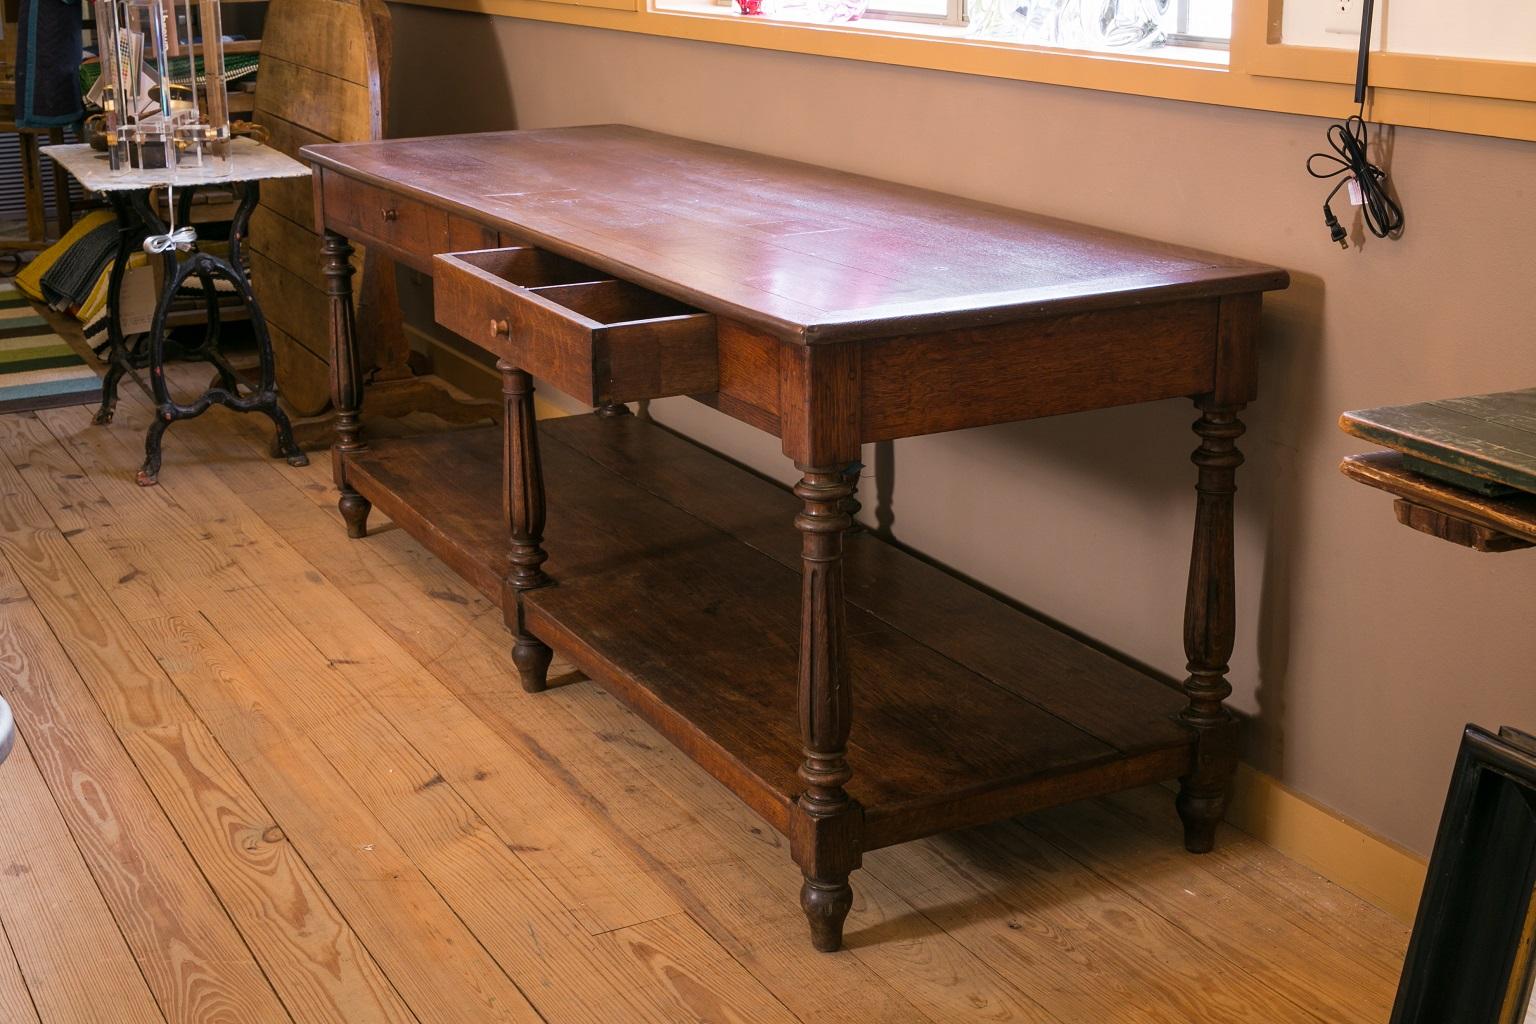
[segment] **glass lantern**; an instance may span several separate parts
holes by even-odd
[[[231,140],[219,0],[94,0],[102,70],[99,103],[104,113],[110,167],[115,171],[219,166],[229,161]]]

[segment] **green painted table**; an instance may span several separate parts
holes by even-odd
[[[1340,422],[1343,431],[1391,450],[1346,458],[1340,468],[1347,476],[1393,494],[1398,521],[1417,530],[1485,552],[1509,551],[1536,545],[1536,388],[1344,413]]]

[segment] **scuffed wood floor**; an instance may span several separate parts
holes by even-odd
[[[615,701],[557,664],[567,684],[535,697],[518,690],[500,613],[378,513],[370,539],[349,543],[335,509],[326,457],[298,470],[265,457],[267,421],[217,411],[169,430],[161,487],[134,486],[148,404],[129,386],[115,424],[96,429],[82,407],[0,418],[0,690],[13,707],[23,740],[0,774],[0,1018],[6,1024],[185,1022],[466,1024],[545,1021],[560,1024],[1007,1022],[1259,1024],[1386,1022],[1406,936],[1405,927],[1247,837],[1227,830],[1215,855],[1184,855],[1167,791],[1142,791],[876,852],[858,875],[846,952],[812,952],[796,902],[799,880],[782,839]]]

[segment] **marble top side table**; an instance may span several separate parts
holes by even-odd
[[[120,378],[136,368],[147,367],[156,414],[145,438],[145,460],[136,480],[145,487],[156,484],[161,464],[163,435],[171,423],[200,415],[215,403],[239,412],[261,412],[273,420],[277,433],[276,450],[293,466],[309,461],[294,441],[290,422],[280,406],[271,339],[258,302],[252,291],[241,251],[262,180],[309,176],[307,166],[270,147],[242,137],[232,143],[231,159],[220,166],[112,172],[105,155],[84,144],[47,147],[46,152],[88,190],[104,194],[118,217],[119,243],[109,282],[107,327],[109,353],[102,402],[94,422],[105,425],[113,419]],[[201,344],[178,355],[213,364],[217,379],[197,397],[183,403],[172,397],[163,372],[167,354],[167,317],[178,292],[195,276],[207,306],[207,329]],[[120,315],[124,274],[135,241],[147,232],[144,249],[162,262],[162,284],[148,333],[131,343],[124,334]],[[220,325],[216,279],[227,281],[247,306],[260,361],[260,378],[255,387],[243,386],[219,347]],[[198,249],[189,230],[192,197],[200,187],[240,185],[241,197],[231,225],[228,259]],[[152,200],[155,189],[169,189],[170,205],[177,227],[163,223]]]

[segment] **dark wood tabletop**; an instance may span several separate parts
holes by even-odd
[[[585,127],[310,146],[303,153],[314,163],[485,222],[614,275],[790,340],[814,343],[974,326],[1087,310],[1284,288],[1288,275],[1276,268],[824,168],[622,126]]]

